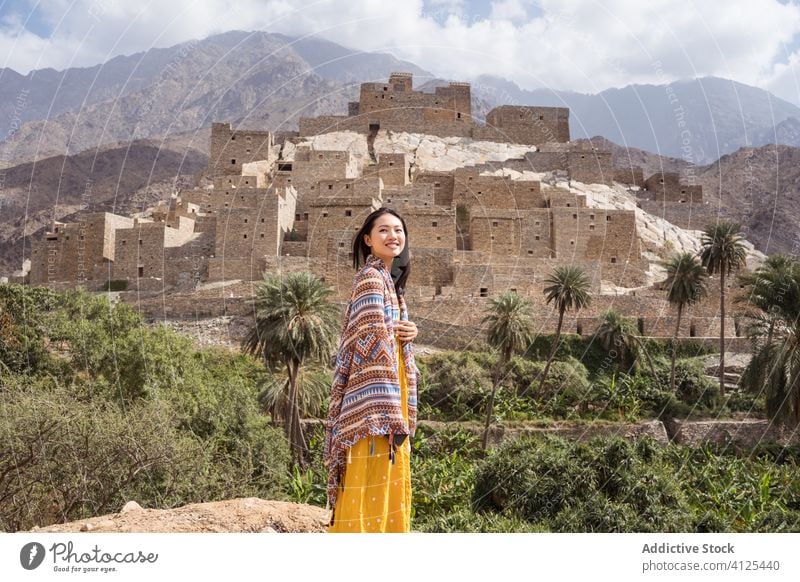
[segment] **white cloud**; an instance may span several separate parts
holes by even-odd
[[[489,18],[470,17],[465,0],[410,0],[391,4],[381,0],[267,0],[174,0],[170,2],[107,0],[52,0],[37,6],[52,31],[50,39],[41,38],[22,27],[26,14],[0,16],[0,55],[6,55],[4,64],[21,72],[43,67],[85,66],[105,61],[118,54],[129,54],[233,29],[279,32],[291,35],[315,34],[356,49],[387,51],[450,79],[468,79],[481,74],[500,75],[528,88],[543,86],[589,92],[631,83],[662,82],[699,75],[715,75],[772,88],[799,100],[795,75],[800,57],[794,55],[785,66],[775,62],[800,29],[800,8],[794,3],[786,4],[776,0],[697,0],[679,3],[672,0],[541,0],[534,4],[529,0],[499,0],[492,2]]]

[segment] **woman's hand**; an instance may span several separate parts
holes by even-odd
[[[418,333],[417,327],[415,323],[410,321],[397,321],[395,324],[395,332],[397,337],[402,341],[408,342],[413,340],[417,337]]]

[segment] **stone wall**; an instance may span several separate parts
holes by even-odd
[[[209,174],[213,176],[227,175],[232,174],[238,176],[242,175],[243,164],[264,160],[274,162],[278,153],[273,148],[272,136],[269,131],[233,130],[229,123],[212,123],[212,129],[209,166]]]
[[[665,172],[658,172],[645,180],[644,189],[649,193],[653,200],[660,201],[697,204],[702,202],[702,186],[696,185],[688,185],[680,183],[680,178],[678,173]]]
[[[308,251],[310,257],[323,258],[327,257],[329,248],[341,249],[346,252],[351,252],[353,235],[359,230],[368,215],[380,206],[379,199],[368,196],[362,197],[338,196],[333,196],[311,203],[309,213],[310,217],[308,239]]]
[[[453,172],[454,178],[453,205],[464,204],[472,207],[477,210],[486,209],[521,209],[542,208],[547,205],[545,198],[542,193],[541,184],[537,181],[513,180],[509,177],[495,176],[481,176],[475,168],[460,168]]]
[[[376,165],[364,171],[365,175],[375,175],[381,179],[385,188],[399,188],[410,184],[410,162],[408,156],[402,153],[398,154],[382,153],[378,155],[378,161]]]
[[[492,109],[486,116],[486,126],[475,126],[473,133],[474,139],[534,145],[538,145],[551,142],[569,142],[569,108],[513,106],[505,105]]]
[[[640,200],[637,204],[640,208],[653,216],[660,217],[681,228],[689,230],[703,230],[707,224],[715,223],[718,217],[718,211],[705,203],[688,202],[682,203],[646,200]]]
[[[29,280],[31,285],[43,285],[54,282],[67,281],[106,280],[111,276],[112,266],[114,260],[116,229],[133,225],[133,219],[109,213],[88,213],[81,216],[80,221],[67,224],[55,222],[44,238],[32,243],[31,266]]]
[[[643,169],[639,166],[630,166],[622,168],[615,167],[613,171],[613,180],[619,183],[637,187],[642,187],[644,183]]]
[[[453,172],[434,172],[429,171],[418,173],[414,178],[414,183],[420,185],[431,184],[433,188],[434,204],[441,206],[454,206],[453,200],[454,196],[455,178]]]
[[[387,206],[398,205],[402,205],[406,206],[411,205],[417,206],[421,208],[432,207],[436,206],[434,194],[434,189],[432,184],[423,184],[415,183],[402,187],[384,188],[381,193],[381,197]]]

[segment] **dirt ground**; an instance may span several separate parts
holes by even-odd
[[[241,533],[277,533],[324,532],[329,514],[325,509],[313,506],[252,498],[241,498],[216,502],[192,504],[177,508],[164,510],[142,508],[134,502],[128,502],[120,512],[73,522],[33,529],[38,532],[102,532],[170,533],[183,532],[201,533],[206,532]]]

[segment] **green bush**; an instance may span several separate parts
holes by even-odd
[[[556,531],[630,531],[649,532],[687,531],[691,525],[685,496],[675,481],[670,467],[662,461],[660,451],[652,441],[645,439],[632,443],[619,438],[594,439],[588,443],[576,443],[553,437],[541,439],[527,437],[503,445],[478,468],[472,503],[475,511],[498,511],[506,515],[513,515],[530,523]]]
[[[102,290],[108,292],[113,292],[126,291],[128,287],[128,279],[119,279],[117,280],[108,280],[103,284]]]
[[[69,389],[42,382],[28,382],[6,387],[0,394],[0,437],[4,450],[0,465],[0,529],[12,531],[119,511],[126,501],[134,499],[145,507],[165,507],[209,500],[251,496],[282,498],[287,488],[288,450],[282,435],[262,418],[250,416],[246,421],[246,439],[220,434],[204,439],[178,429],[174,412],[166,400],[144,401],[121,408],[103,400],[87,401],[76,399]]]
[[[463,420],[480,418],[485,408],[485,400],[490,393],[492,384],[491,371],[496,361],[496,356],[467,352],[447,352],[420,358],[418,363],[423,379],[419,387],[418,396],[420,404],[420,418],[443,420]]]
[[[588,371],[591,378],[604,367],[604,361],[607,355],[593,336],[585,336],[573,334],[562,334],[555,356],[556,361],[571,358],[578,360]],[[524,357],[534,361],[545,362],[551,349],[554,336],[550,335],[541,335],[536,338],[525,352]]]
[[[18,373],[33,374],[41,372],[54,372],[55,361],[48,351],[46,345],[49,340],[49,333],[47,319],[59,306],[61,300],[60,295],[49,289],[37,287],[27,287],[11,284],[0,284],[0,365],[0,379],[4,373]]]

